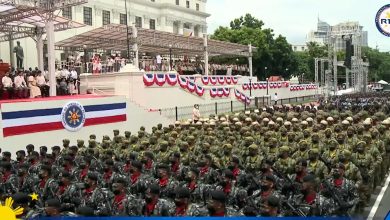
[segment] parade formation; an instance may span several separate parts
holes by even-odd
[[[358,94],[336,97],[326,102],[320,100],[318,107],[312,104],[299,106],[276,106],[225,115],[211,115],[196,122],[188,121],[179,121],[166,127],[159,123],[149,134],[143,127],[135,134],[113,130],[113,138],[108,135],[99,140],[91,133],[89,141],[78,140],[76,146],[65,138],[61,146],[41,146],[27,145],[25,150],[17,151],[14,161],[10,152],[2,152],[0,176],[1,199],[12,197],[16,206],[25,208],[21,218],[32,218],[42,216],[359,216],[368,205],[373,190],[383,184],[389,169],[390,143],[390,108],[388,94]]]

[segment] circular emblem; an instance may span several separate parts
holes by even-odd
[[[390,37],[390,4],[384,6],[377,12],[375,20],[377,28],[383,35]]]
[[[63,125],[66,130],[74,132],[80,130],[83,126],[85,122],[85,110],[81,104],[77,102],[69,102],[63,107],[61,115]]]

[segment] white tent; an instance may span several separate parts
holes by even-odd
[[[390,84],[389,83],[383,80],[379,80],[381,81],[377,82],[379,84],[386,85]]]

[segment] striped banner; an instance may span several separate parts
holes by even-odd
[[[79,126],[81,127],[122,122],[126,122],[126,109],[127,107],[125,102],[118,103],[100,104],[80,106],[82,111],[76,106],[70,105],[66,105],[62,108],[35,109],[31,110],[15,111],[1,112],[2,116],[3,136],[6,137],[27,134],[33,133],[67,129],[66,124],[72,126],[73,122],[75,126]],[[78,121],[83,120],[83,123]],[[64,108],[68,107],[68,109]],[[65,120],[69,119],[69,121]]]

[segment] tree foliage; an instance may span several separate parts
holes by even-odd
[[[235,19],[230,23],[230,27],[219,27],[210,38],[214,39],[247,45],[250,44],[257,48],[253,55],[253,67],[254,75],[257,75],[261,80],[272,75],[279,75],[288,78],[290,74],[297,72],[297,63],[290,44],[287,42],[286,38],[280,35],[275,37],[272,29],[263,28],[264,23],[256,18],[249,14],[236,19]],[[239,58],[239,62],[245,63],[245,60]],[[231,61],[231,59],[225,59],[225,61]],[[217,59],[220,61],[224,59]]]
[[[369,80],[372,81],[377,81],[381,80],[390,81],[390,53],[388,52],[381,52],[377,49],[373,49],[368,47],[362,49],[362,52],[365,60],[369,62]]]

